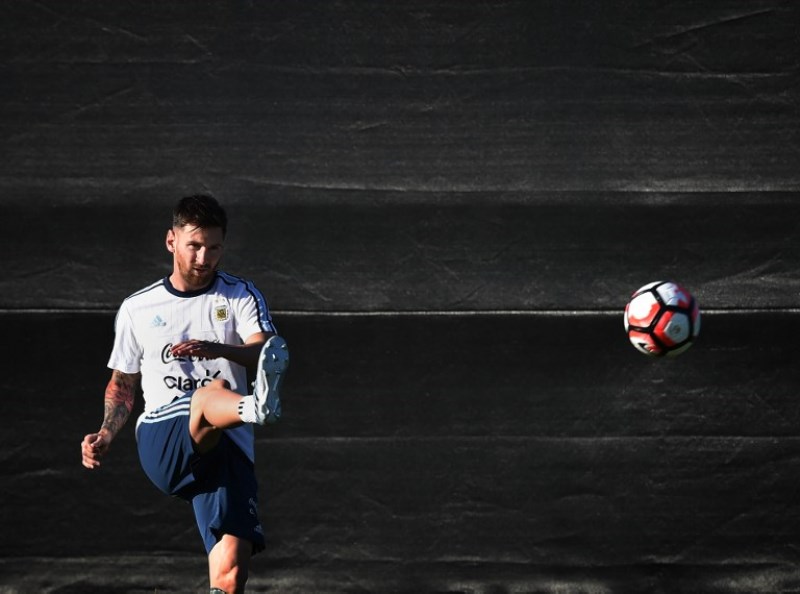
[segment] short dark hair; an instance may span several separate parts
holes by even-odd
[[[205,228],[216,227],[221,228],[224,237],[227,231],[227,216],[224,209],[215,198],[209,195],[198,194],[185,197],[178,201],[173,210],[172,226],[180,228],[189,225],[199,228]]]

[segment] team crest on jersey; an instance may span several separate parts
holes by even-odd
[[[215,321],[220,322],[225,322],[229,320],[230,316],[229,308],[227,304],[221,304],[214,307],[214,317]]]

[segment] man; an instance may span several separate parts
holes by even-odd
[[[112,441],[129,417],[140,383],[144,398],[144,411],[137,421],[136,436],[139,455],[145,473],[163,492],[191,501],[208,556],[211,592],[242,592],[246,582],[250,556],[264,548],[264,538],[257,514],[257,484],[253,466],[254,452],[253,423],[275,422],[281,415],[279,384],[290,359],[285,341],[277,335],[263,295],[248,281],[218,270],[227,228],[227,214],[213,197],[198,195],[181,199],[174,208],[172,226],[166,233],[166,249],[174,255],[171,275],[131,295],[122,303],[116,317],[114,346],[108,365],[113,371],[106,389],[104,419],[98,432],[85,435],[81,445],[83,466],[98,469]],[[255,372],[254,393],[247,396],[247,369]]]

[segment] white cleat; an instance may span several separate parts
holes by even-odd
[[[281,417],[280,385],[282,380],[282,376],[289,364],[289,353],[286,341],[281,337],[276,335],[269,338],[262,348],[258,363],[253,395],[256,408],[256,419],[259,424],[276,422]]]

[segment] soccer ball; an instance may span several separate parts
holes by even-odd
[[[658,281],[643,286],[633,293],[624,311],[624,326],[629,339],[635,348],[643,353],[653,356],[674,356],[687,350],[698,336],[700,329],[700,312],[697,302],[689,292],[675,283],[666,281]]]

